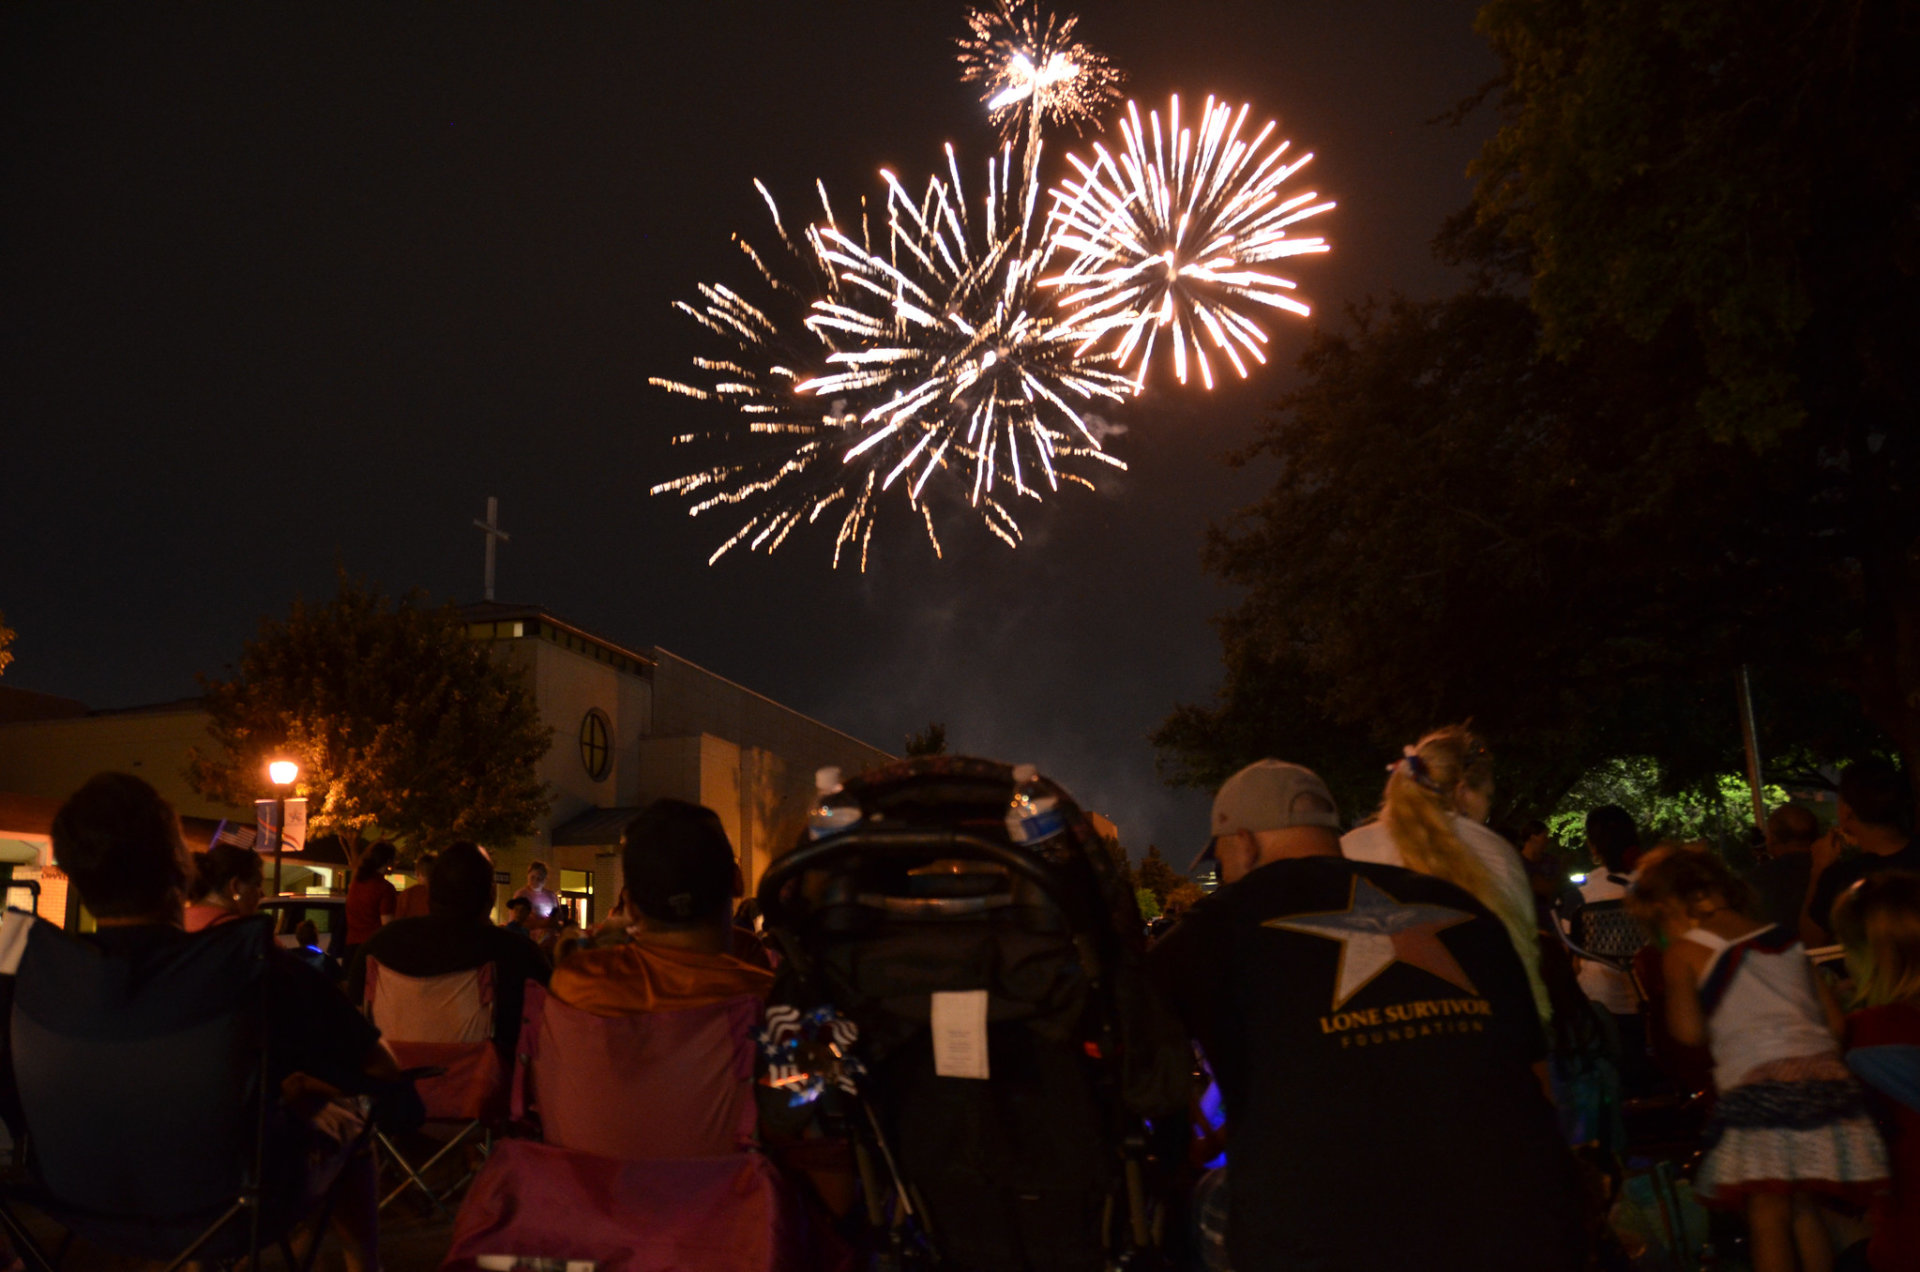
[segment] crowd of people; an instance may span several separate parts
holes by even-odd
[[[1376,814],[1354,825],[1311,769],[1272,759],[1248,766],[1216,791],[1206,848],[1222,886],[1190,908],[1145,951],[1149,983],[1178,1017],[1219,1094],[1225,1122],[1195,1118],[1192,1258],[1210,1269],[1495,1268],[1576,1272],[1609,1250],[1630,1258],[1607,1224],[1634,1147],[1619,1129],[1622,1098],[1666,1088],[1710,1102],[1691,1187],[1703,1201],[1736,1214],[1755,1271],[1920,1268],[1920,862],[1904,775],[1877,759],[1845,770],[1833,827],[1791,803],[1768,817],[1763,858],[1742,876],[1702,843],[1643,844],[1639,827],[1616,806],[1588,814],[1583,847],[1594,860],[1576,887],[1543,824],[1493,832],[1494,760],[1481,739],[1459,726],[1427,735],[1391,765]],[[299,1157],[334,1195],[333,1222],[353,1267],[379,1266],[373,1165],[358,1134],[372,1094],[403,1082],[361,1007],[371,965],[420,978],[487,966],[497,995],[492,1042],[510,1068],[527,985],[599,1017],[669,1012],[773,991],[778,958],[734,912],[744,884],[724,829],[713,811],[669,799],[645,809],[622,838],[623,889],[613,913],[585,931],[572,924],[541,863],[503,906],[484,849],[459,842],[417,861],[413,886],[393,889],[394,846],[372,845],[347,889],[343,960],[337,963],[306,924],[276,956],[269,1033],[283,1087],[304,1108]],[[170,807],[138,777],[103,773],[76,792],[54,820],[54,855],[98,925],[86,939],[113,957],[156,967],[184,942],[223,939],[262,903],[258,855],[223,845],[189,858]],[[854,1210],[858,1186],[846,1161],[814,1151],[802,1173],[814,1199],[831,1216]],[[1584,916],[1616,911],[1635,919],[1646,943],[1632,960],[1584,955]],[[18,1139],[31,1119],[14,1092],[10,1059],[0,1071],[0,1108]],[[765,1140],[800,1134],[777,1116],[785,1101],[766,1104]],[[1838,942],[1845,956],[1822,972],[1809,952]],[[1197,1173],[1224,1146],[1226,1165]]]

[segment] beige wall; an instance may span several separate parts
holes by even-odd
[[[96,773],[113,770],[134,773],[150,783],[184,815],[252,820],[253,809],[237,809],[217,804],[194,792],[186,780],[187,753],[193,746],[209,747],[206,712],[194,707],[147,710],[0,725],[0,790],[63,800]]]

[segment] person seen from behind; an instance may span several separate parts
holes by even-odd
[[[513,898],[528,900],[531,912],[525,921],[535,940],[544,945],[551,944],[564,924],[566,916],[562,910],[561,898],[548,887],[549,869],[545,862],[535,860],[528,868],[525,885],[513,894]]]
[[[341,977],[341,970],[321,947],[321,938],[317,925],[310,920],[302,920],[295,927],[295,942],[292,953],[298,960],[326,976],[333,982],[338,982]]]
[[[1867,1112],[1863,1093],[1840,1058],[1840,1010],[1792,931],[1758,920],[1747,911],[1748,889],[1717,856],[1707,852],[1672,850],[1650,861],[1638,874],[1631,890],[1638,911],[1651,917],[1666,948],[1663,963],[1667,1025],[1678,1042],[1708,1046],[1718,1096],[1705,1137],[1707,1152],[1697,1173],[1695,1189],[1709,1205],[1746,1211],[1754,1272],[1831,1268],[1832,1252],[1816,1199],[1825,1196],[1863,1204],[1884,1189],[1888,1173],[1885,1150]]]
[[[1580,885],[1581,905],[1624,901],[1631,886],[1630,863],[1641,854],[1639,831],[1630,815],[1618,805],[1605,805],[1590,810],[1585,821],[1586,840],[1596,864]],[[1619,1039],[1623,1073],[1637,1078],[1646,1065],[1647,1039],[1639,995],[1629,975],[1607,963],[1589,959],[1579,959],[1577,969],[1580,986],[1590,999],[1609,1012]],[[1577,926],[1572,929],[1576,940],[1580,936]]]
[[[272,1175],[316,1201],[331,1190],[333,1229],[342,1237],[350,1272],[379,1268],[376,1176],[372,1157],[360,1137],[364,1123],[357,1107],[340,1095],[376,1090],[399,1077],[374,1028],[322,977],[276,945],[267,964],[267,1052],[288,1117],[269,1121],[268,1158],[296,1164],[293,1170]],[[183,902],[188,880],[188,858],[173,809],[149,784],[132,775],[109,772],[87,781],[57,812],[51,828],[54,858],[97,923],[96,931],[81,937],[109,957],[131,963],[135,972],[163,969],[182,942],[223,940],[240,932],[239,919],[189,936],[183,926]],[[199,1019],[207,1004],[185,1001],[178,1005],[183,1022]],[[11,1088],[13,1071],[10,1055],[0,1069]],[[82,1020],[91,1004],[75,1003]],[[10,1089],[4,1103],[18,1099]]]
[[[1896,869],[1920,873],[1920,845],[1911,836],[1911,791],[1904,773],[1888,762],[1875,758],[1852,763],[1840,776],[1836,826],[1840,837],[1829,835],[1816,842],[1812,851],[1812,882],[1799,934],[1811,944],[1824,944],[1832,939],[1831,911],[1840,894],[1857,881],[1878,871]],[[1843,855],[1842,839],[1858,847],[1857,854]]]
[[[434,854],[423,851],[417,856],[414,868],[414,883],[399,893],[395,904],[394,919],[423,917],[430,913],[430,879]]]
[[[1872,1234],[1862,1255],[1871,1272],[1899,1272],[1920,1267],[1920,874],[1889,870],[1866,877],[1841,895],[1832,912],[1836,934],[1843,945],[1854,986],[1854,1010],[1846,1018],[1847,1065],[1869,1090],[1869,1102],[1887,1139],[1893,1186],[1891,1192],[1876,1200],[1871,1216]]]
[[[399,920],[380,928],[356,953],[348,970],[347,997],[356,1004],[364,1003],[368,960],[375,959],[384,967],[407,977],[435,977],[492,965],[494,980],[493,1042],[508,1061],[520,1027],[526,982],[547,983],[551,973],[545,959],[533,945],[492,924],[491,915],[495,897],[492,862],[481,848],[467,841],[450,845],[435,861],[429,915]]]
[[[394,918],[397,906],[397,891],[386,877],[393,867],[397,851],[391,841],[381,840],[369,847],[353,873],[345,904],[347,958],[351,961],[354,951]]]
[[[1215,795],[1207,857],[1217,861],[1222,888],[1196,903],[1148,955],[1150,970],[1178,1010],[1218,1081],[1226,1116],[1225,1248],[1235,1269],[1312,1268],[1336,1272],[1412,1268],[1432,1272],[1571,1272],[1586,1265],[1579,1179],[1543,1089],[1547,1043],[1528,978],[1501,919],[1454,883],[1399,867],[1342,857],[1335,803],[1319,776],[1297,765],[1264,759],[1231,777]]]
[[[257,853],[228,844],[217,844],[205,852],[193,854],[190,902],[185,908],[183,918],[185,930],[191,933],[258,913],[263,896],[264,878],[262,863]]]
[[[1493,797],[1492,757],[1483,742],[1462,725],[1430,732],[1390,767],[1378,818],[1343,835],[1339,850],[1349,859],[1403,867],[1453,883],[1469,893],[1501,921],[1527,975],[1536,1008],[1544,1022],[1552,1016],[1550,1002],[1541,974],[1535,903],[1525,867],[1516,849],[1485,824]]]
[[[737,869],[731,844],[717,814],[703,806],[665,798],[647,807],[630,822],[621,840],[627,942],[573,952],[556,969],[550,990],[555,998],[594,1014],[609,1016],[703,1006],[743,994],[766,995],[773,983],[770,971],[734,956],[732,915]]]
[[[1814,844],[1821,836],[1820,823],[1811,811],[1797,804],[1785,804],[1769,813],[1764,828],[1764,857],[1747,871],[1744,878],[1754,892],[1760,918],[1796,931],[1811,882]]]

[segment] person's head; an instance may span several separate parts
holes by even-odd
[[[621,841],[624,887],[630,908],[648,930],[659,932],[690,932],[716,928],[723,936],[731,918],[736,870],[733,849],[718,815],[709,808],[679,800],[661,799],[648,806],[628,824]]]
[[[1765,841],[1769,854],[1775,856],[1809,852],[1814,842],[1821,834],[1820,822],[1810,810],[1795,804],[1787,804],[1773,810],[1767,818],[1765,829]]]
[[[1862,1006],[1881,1006],[1920,996],[1920,875],[1904,871],[1889,871],[1868,875],[1841,894],[1832,913],[1835,936],[1845,948],[1848,966],[1855,983],[1855,1004]]]
[[[298,944],[303,947],[317,949],[319,945],[320,935],[316,924],[309,920],[303,920],[295,927],[295,937]]]
[[[1746,912],[1751,895],[1747,886],[1722,860],[1703,846],[1688,844],[1663,844],[1645,858],[1629,892],[1636,911],[1655,920],[1671,937],[1681,935],[1720,910]]]
[[[1542,821],[1536,819],[1523,824],[1516,833],[1516,844],[1525,859],[1536,862],[1544,859],[1551,847],[1551,835],[1548,826]]]
[[[532,913],[532,902],[524,897],[514,897],[507,903],[508,921],[525,926]]]
[[[1483,823],[1491,807],[1493,791],[1493,759],[1487,747],[1466,725],[1454,725],[1431,731],[1405,752],[1401,760],[1390,767],[1383,805],[1392,802],[1397,793],[1407,799],[1416,798]]]
[[[192,882],[192,898],[198,902],[220,906],[244,917],[257,913],[262,897],[264,878],[262,864],[256,853],[227,844],[217,844],[205,852],[193,854],[194,878]]]
[[[495,900],[493,866],[485,851],[472,842],[459,842],[448,847],[436,858],[428,901],[431,914],[485,922],[489,920]]]
[[[1886,760],[1872,758],[1849,765],[1840,777],[1837,821],[1842,832],[1855,841],[1905,834],[1910,828],[1910,791],[1902,773]]]
[[[1194,864],[1211,856],[1218,862],[1221,884],[1233,884],[1261,866],[1286,858],[1339,855],[1337,806],[1321,777],[1305,767],[1267,758],[1244,768],[1225,781],[1216,793],[1212,807],[1209,844]]]
[[[1585,821],[1585,832],[1589,847],[1604,868],[1612,873],[1627,869],[1630,858],[1637,854],[1640,848],[1639,832],[1631,816],[1619,805],[1604,805],[1590,810]]]
[[[527,885],[534,889],[545,889],[549,876],[549,870],[547,864],[542,861],[533,861],[527,869]]]
[[[414,873],[418,882],[424,884],[429,883],[434,861],[437,854],[423,850],[417,855],[414,866]]]
[[[1464,843],[1451,818],[1456,814],[1475,822],[1483,821],[1492,799],[1492,758],[1484,744],[1463,725],[1446,727],[1427,734],[1390,767],[1379,817],[1408,868],[1453,883],[1496,910],[1496,890],[1485,865]]]
[[[382,879],[393,869],[397,854],[396,846],[388,840],[379,840],[367,849],[353,875],[354,882]]]
[[[177,922],[190,875],[190,864],[175,811],[148,783],[130,774],[108,772],[97,775],[75,792],[57,812],[50,828],[54,859],[96,919],[145,919]]]

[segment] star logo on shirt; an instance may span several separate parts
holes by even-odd
[[[1467,912],[1428,903],[1400,903],[1368,878],[1355,875],[1346,910],[1301,914],[1266,920],[1263,926],[1340,941],[1341,947],[1332,1007],[1337,1010],[1397,961],[1412,965],[1473,993],[1479,992],[1437,934],[1475,917]]]

